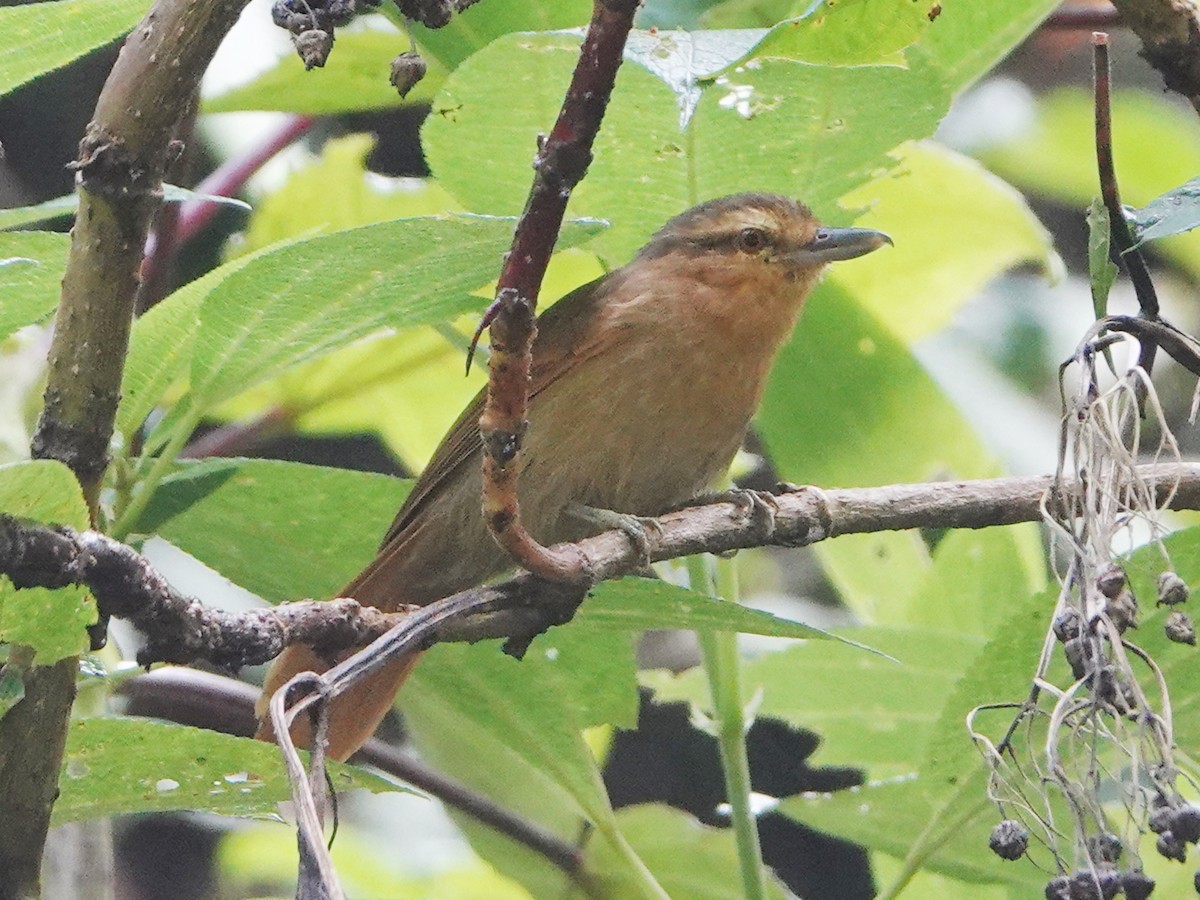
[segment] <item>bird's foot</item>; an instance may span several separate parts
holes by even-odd
[[[749,522],[754,530],[757,540],[765,543],[771,540],[775,530],[775,522],[778,504],[773,494],[757,490],[741,488],[731,488],[726,490],[702,494],[680,507],[685,508],[725,502],[735,505],[742,519]],[[736,554],[737,550],[718,555],[724,557],[730,557]]]
[[[567,507],[567,513],[580,520],[608,529],[620,530],[629,538],[633,548],[638,555],[637,570],[649,573],[652,560],[649,532],[660,535],[661,527],[655,519],[574,503]]]

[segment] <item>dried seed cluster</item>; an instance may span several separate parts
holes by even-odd
[[[1004,860],[1026,857],[1058,874],[1044,885],[1047,900],[1095,900],[1150,897],[1155,887],[1138,854],[1152,833],[1163,858],[1185,862],[1189,844],[1200,842],[1200,808],[1186,803],[1176,782],[1192,779],[1176,762],[1172,709],[1164,673],[1151,654],[1131,640],[1143,612],[1128,572],[1118,561],[1139,543],[1158,549],[1168,564],[1155,582],[1156,607],[1166,607],[1165,634],[1173,642],[1195,645],[1195,628],[1183,608],[1190,594],[1186,582],[1169,566],[1160,511],[1171,501],[1172,485],[1147,482],[1137,468],[1146,457],[1178,459],[1178,451],[1149,379],[1137,367],[1103,390],[1096,362],[1104,358],[1097,334],[1090,334],[1072,360],[1081,380],[1075,392],[1064,391],[1064,414],[1057,479],[1043,506],[1061,591],[1027,700],[978,706],[968,717],[968,728],[990,769],[989,792],[1004,819],[992,831],[988,846]],[[976,724],[994,711],[1004,712],[1008,723],[997,741]],[[1147,455],[1140,446],[1144,418],[1161,440]],[[1149,595],[1138,576],[1138,590]]]
[[[294,44],[307,69],[324,66],[333,46],[335,28],[346,24],[358,14],[378,7],[383,0],[275,0],[272,9],[272,19],[277,26],[285,29],[291,34]]]

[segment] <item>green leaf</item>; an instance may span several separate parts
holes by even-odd
[[[982,644],[977,638],[921,629],[863,627],[839,632],[895,658],[863,653],[828,641],[810,642],[748,661],[741,679],[747,693],[761,692],[756,714],[775,717],[818,732],[824,738],[819,756],[820,764],[867,766],[873,778],[910,774],[938,720],[946,696]],[[695,668],[678,677],[663,672],[643,673],[642,682],[654,690],[657,702],[688,701],[706,710],[711,707],[704,674]]]
[[[42,223],[69,216],[73,216],[78,206],[78,195],[68,194],[32,206],[8,208],[0,211],[0,230],[11,229],[34,223]]]
[[[803,16],[777,24],[752,55],[753,57],[776,56],[817,64],[842,66],[887,64],[904,66],[903,49],[914,43],[929,24],[928,9],[934,3],[897,3],[892,0],[825,0],[817,4],[801,3],[807,9]]]
[[[83,589],[75,587],[52,590],[37,588],[15,590],[6,577],[0,580],[0,643],[22,644],[34,649],[38,665],[47,665],[85,650],[88,642],[85,629],[97,619],[94,602]],[[31,461],[0,466],[0,513],[47,524],[65,525],[77,529],[88,528],[88,513],[78,482],[67,467],[56,461]]]
[[[567,625],[537,639],[521,663],[503,655],[495,641],[473,646],[439,645],[428,652],[400,694],[401,709],[423,757],[440,770],[574,843],[589,822],[595,829],[591,841],[612,844],[608,858],[631,890],[623,896],[639,896],[647,879],[618,835],[596,762],[580,731],[598,711],[595,692],[610,693],[615,656],[628,722],[636,716],[636,690],[630,637]],[[461,817],[456,817],[478,852],[503,873],[525,885],[534,896],[559,896],[567,888],[563,873],[513,841]],[[600,872],[602,878],[616,877],[618,873]]]
[[[988,639],[1006,625],[1014,603],[1026,597],[1040,595],[1046,584],[1047,562],[1040,529],[1035,523],[975,530],[954,530],[945,535],[937,545],[929,572],[909,603],[893,611],[893,621]],[[997,598],[1005,598],[1006,602],[997,602]]]
[[[622,833],[668,896],[696,900],[736,900],[744,896],[732,830],[704,826],[687,813],[662,804],[645,804],[621,809],[617,813],[617,823]],[[616,869],[605,857],[612,852],[606,844],[589,845],[589,863],[603,870]],[[627,889],[620,878],[605,878],[604,887],[613,898],[627,896]],[[783,899],[791,896],[769,871],[767,897]]]
[[[266,254],[280,249],[285,244],[281,243],[235,259],[178,289],[133,323],[122,383],[122,396],[116,417],[115,431],[123,437],[126,449],[134,445],[134,437],[167,390],[184,378],[189,370],[199,312],[207,295],[230,276]]]
[[[815,290],[791,342],[783,348],[771,375],[756,425],[783,477],[821,486],[861,486],[989,476],[994,468],[972,430],[900,340],[831,281]],[[928,565],[928,555],[919,533],[846,536],[820,545],[817,552],[844,599],[867,621],[873,621],[916,591]]]
[[[332,596],[374,557],[377,542],[407,492],[407,483],[382,475],[268,460],[213,460],[187,464],[164,480],[133,529],[142,534],[158,534],[243,587],[271,602]]]
[[[70,240],[68,235],[44,232],[24,232],[15,234],[0,234],[0,295],[4,298],[0,306],[0,341],[22,327],[44,321],[53,311],[58,301]]]
[[[980,76],[1055,5],[1053,0],[1015,0],[1001,5],[947,1],[945,11],[905,52],[909,67],[816,65],[779,58],[755,58],[754,64],[707,82],[698,75],[711,73],[712,65],[689,66],[673,83],[701,91],[687,132],[681,132],[677,93],[641,67],[622,67],[588,176],[572,194],[574,212],[613,219],[617,224],[595,244],[611,262],[624,262],[664,220],[700,200],[751,188],[801,197],[829,221],[839,218],[837,198],[893,165],[887,153],[902,141],[927,137],[948,109],[951,96]],[[522,208],[528,187],[528,162],[538,133],[549,129],[578,55],[578,38],[563,34],[520,34],[501,37],[457,67],[436,98],[422,134],[427,157],[439,179],[468,209],[513,214]],[[706,46],[724,47],[726,60],[737,40],[712,31],[704,36]]]
[[[0,9],[0,32],[6,36],[0,47],[0,96],[103,45],[110,43],[133,28],[149,8],[149,0],[60,0]]]
[[[1200,226],[1200,178],[1193,178],[1184,184],[1157,197],[1140,209],[1126,207],[1125,214],[1135,233],[1137,246],[1147,241],[1184,233]]]
[[[0,210],[0,231],[34,223],[43,222],[74,214],[78,206],[78,194],[72,193],[32,206]],[[162,200],[167,203],[178,203],[199,200],[221,204],[247,211],[251,209],[249,204],[237,198],[200,193],[186,188],[168,184],[162,184]]]
[[[559,0],[490,0],[486,9],[468,9],[455,16],[447,26],[433,30],[419,24],[406,22],[392,3],[384,4],[381,12],[396,24],[410,28],[424,58],[431,62],[435,60],[448,71],[452,70],[468,57],[501,36],[517,32],[546,31],[587,25],[588,11],[585,6],[563,3]]]
[[[456,865],[451,860],[424,875],[423,854],[435,841],[380,851],[378,832],[357,829],[354,822],[343,820],[330,850],[340,883],[350,898],[402,898],[406,900],[431,900],[438,897],[463,898],[486,898],[490,900],[533,900],[528,893],[483,863],[471,857]],[[227,830],[218,845],[216,859],[223,897],[282,897],[294,894],[299,862],[295,829],[285,824],[243,823],[241,828]]]
[[[830,278],[906,341],[911,342],[943,328],[958,310],[995,277],[1016,266],[1032,263],[1057,280],[1065,272],[1049,235],[1019,192],[970,159],[931,142],[904,144],[891,155],[900,163],[887,173],[847,193],[840,202],[847,207],[865,206],[866,211],[855,224],[881,230],[893,237],[896,247],[832,268]]]
[[[322,148],[320,155],[295,166],[283,186],[267,195],[257,204],[243,237],[234,249],[239,256],[282,240],[294,240],[300,233],[321,234],[389,220],[461,211],[460,207],[437,183],[427,179],[387,178],[367,171],[366,158],[375,145],[375,136],[366,134],[354,134],[329,140]]]
[[[112,717],[77,720],[70,726],[60,791],[53,814],[55,824],[132,813],[186,809],[233,816],[276,815],[276,804],[291,798],[287,776],[277,748],[271,744],[196,728],[148,720]],[[405,791],[404,787],[355,767],[329,762],[329,774],[335,790]]]
[[[656,580],[630,577],[597,585],[574,619],[578,626],[633,631],[672,628],[699,631],[725,631],[801,639],[830,639],[846,642],[862,650],[862,645],[849,641],[841,635]]]
[[[1097,319],[1103,318],[1107,313],[1108,296],[1118,274],[1118,270],[1110,257],[1111,235],[1110,219],[1106,207],[1099,199],[1093,199],[1087,212],[1088,238],[1088,253],[1089,271],[1094,313]]]
[[[389,79],[392,60],[410,47],[408,40],[396,29],[386,26],[387,30],[360,26],[351,30],[338,29],[334,48],[324,68],[317,72],[307,72],[295,53],[284,54],[269,70],[246,83],[204,100],[201,108],[207,113],[265,110],[311,115],[331,115],[390,108],[428,102],[444,79],[446,73],[435,60],[427,59],[429,68],[425,77],[405,98],[401,98]]]
[[[906,859],[915,838],[923,837],[930,825],[931,807],[919,799],[920,780],[874,783],[853,790],[812,797],[793,797],[780,804],[778,811],[810,827],[834,834],[899,859]],[[1049,877],[1028,864],[1003,862],[988,849],[988,834],[996,819],[995,807],[986,800],[984,779],[974,779],[966,787],[972,806],[947,830],[936,833],[939,844],[937,853],[925,862],[923,870],[938,873],[972,885],[1005,883],[1025,889],[1019,896],[1038,896]],[[943,899],[980,897],[977,887],[968,888],[964,885],[960,892],[935,894]],[[914,890],[913,896],[926,896]]]
[[[311,359],[386,327],[406,327],[441,321],[482,304],[469,293],[488,281],[510,243],[513,221],[506,219],[446,216],[397,220],[312,238],[266,253],[230,274],[202,302],[191,362],[191,409],[198,413],[295,364]],[[570,245],[597,233],[597,225],[576,223],[564,226],[560,245]]]
[[[701,199],[753,188],[800,196],[824,214],[836,213],[836,198],[889,164],[886,152],[906,138],[930,134],[948,104],[932,71],[876,67],[823,67],[777,59],[762,59],[751,69],[720,78],[703,88],[687,133],[679,131],[680,112],[675,93],[662,81],[638,67],[623,67],[596,146],[596,160],[572,197],[574,211],[613,219],[616,225],[597,243],[610,258],[624,262],[666,218]],[[577,37],[561,34],[521,35],[502,37],[461,65],[439,94],[422,132],[428,159],[440,181],[465,205],[480,212],[516,212],[522,207],[528,187],[528,160],[538,134],[552,122],[578,53]],[[497,104],[494,90],[504,83],[506,102]]]

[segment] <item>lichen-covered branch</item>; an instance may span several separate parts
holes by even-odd
[[[411,627],[422,618],[419,610],[388,615],[346,599],[329,602],[299,602],[244,614],[211,610],[173,590],[143,556],[122,543],[95,532],[77,532],[0,516],[0,572],[20,587],[85,584],[106,613],[132,621],[149,639],[139,659],[141,663],[206,661],[228,668],[264,662],[292,641],[314,646],[331,655],[378,637],[396,623]],[[659,517],[646,532],[646,546],[633,547],[626,533],[616,529],[555,549],[580,554],[598,581],[616,578],[641,568],[647,550],[652,561],[772,545],[801,546],[845,534],[921,528],[979,528],[1042,520],[1042,502],[1054,488],[1052,475],[834,490],[790,486],[776,494],[757,494],[681,509]],[[578,586],[557,584],[525,572],[499,584],[469,590],[421,609],[434,609],[420,636],[427,643],[506,637],[517,654],[535,634],[569,619],[585,594]],[[1157,487],[1176,509],[1200,509],[1200,464],[1141,466],[1138,476]]]

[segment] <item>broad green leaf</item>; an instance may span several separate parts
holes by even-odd
[[[78,194],[72,193],[32,206],[6,209],[0,210],[0,231],[34,223],[47,221],[74,214],[78,206]],[[247,211],[251,209],[249,204],[237,198],[200,193],[176,185],[162,184],[162,200],[168,203],[178,203],[201,200],[229,206]]]
[[[939,82],[951,96],[966,88],[991,70],[1039,25],[1041,21],[1060,5],[1059,0],[1006,0],[1002,3],[978,2],[974,0],[947,0],[938,3],[943,9],[936,19],[906,51],[907,62],[914,69],[928,68],[937,73]],[[916,4],[929,12],[934,4],[934,0]]]
[[[1157,197],[1140,209],[1126,208],[1125,214],[1134,231],[1137,246],[1146,241],[1184,233],[1200,226],[1200,178],[1193,178],[1186,183]]]
[[[775,26],[752,56],[777,56],[818,64],[844,66],[882,64],[905,65],[902,50],[915,42],[930,22],[928,9],[934,3],[897,3],[892,0],[825,0],[816,4],[808,2],[798,4],[804,14]]]
[[[22,644],[34,649],[38,665],[47,665],[84,651],[88,643],[85,629],[97,619],[94,601],[82,588],[72,587],[55,590],[34,588],[16,591],[6,577],[0,580],[0,643]],[[88,513],[78,482],[67,467],[56,461],[31,461],[0,466],[0,513],[37,522],[83,529],[88,528]]]
[[[972,431],[904,345],[836,284],[822,284],[809,301],[792,341],[782,349],[769,382],[756,425],[784,479],[827,487],[849,487],[989,476],[993,467]],[[917,532],[854,536],[821,543],[817,552],[844,598],[866,621],[875,621],[914,593],[928,565],[928,554]]]
[[[233,250],[239,255],[260,249],[278,241],[295,239],[299,234],[325,233],[395,219],[455,212],[462,210],[437,183],[427,179],[387,178],[366,171],[366,158],[375,145],[375,137],[366,133],[332,139],[323,145],[320,155],[295,168],[283,186],[269,193],[257,204],[244,235]]]
[[[938,543],[929,572],[907,605],[887,609],[888,621],[988,638],[1007,622],[1014,604],[1039,593],[1045,588],[1047,564],[1040,531],[1036,524],[1027,524],[976,530],[952,530]]]
[[[838,218],[837,198],[892,165],[887,152],[903,141],[929,136],[947,110],[952,94],[980,76],[1054,5],[1053,0],[1018,0],[1002,5],[947,1],[945,12],[905,51],[909,69],[878,66],[831,67],[767,58],[701,85],[701,94],[688,130],[682,133],[676,93],[641,67],[623,67],[596,146],[596,160],[572,197],[574,212],[611,218],[618,224],[597,243],[610,261],[624,262],[666,218],[703,199],[747,189],[771,190],[802,198],[829,220]],[[429,161],[442,183],[467,207],[477,211],[514,213],[522,207],[528,186],[528,165],[537,134],[550,128],[578,53],[576,37],[562,34],[520,35],[501,37],[458,67],[436,98],[422,134]],[[494,94],[502,84],[506,96],[501,104]]]
[[[134,445],[133,437],[170,388],[185,378],[189,370],[200,308],[208,294],[233,273],[252,263],[260,256],[277,250],[286,244],[280,243],[234,260],[181,287],[133,323],[122,383],[122,396],[115,423],[115,432],[123,437],[126,449]]]
[[[865,627],[839,632],[895,658],[866,653],[825,641],[808,643],[750,660],[743,669],[742,681],[747,694],[761,693],[756,710],[758,715],[775,717],[819,733],[824,742],[813,758],[813,764],[866,766],[872,778],[911,774],[940,715],[944,699],[981,646],[979,639],[937,631]],[[644,673],[641,680],[654,690],[658,702],[688,701],[706,710],[710,705],[707,683],[701,671],[691,670],[677,677],[663,672]]]
[[[669,897],[693,900],[735,900],[744,896],[733,831],[704,826],[687,813],[663,804],[645,804],[622,809],[617,812],[617,822],[623,835]],[[605,857],[612,852],[608,845],[598,843],[588,848],[593,851],[589,862],[605,871],[617,868]],[[792,896],[768,871],[767,897],[782,899]],[[621,878],[604,878],[604,888],[614,897],[627,896]]]
[[[21,327],[44,321],[53,311],[58,300],[70,242],[70,236],[46,232],[24,232],[15,234],[0,234],[0,314],[0,341]]]
[[[886,174],[847,193],[840,202],[847,207],[867,207],[855,224],[888,232],[897,246],[831,269],[831,279],[857,299],[896,334],[910,343],[945,326],[954,314],[995,276],[1027,262],[1058,278],[1064,266],[1052,247],[1051,238],[1019,192],[968,158],[930,142],[903,145],[892,154],[899,164]]]
[[[1036,122],[1025,132],[1004,144],[980,154],[984,163],[1015,185],[1080,208],[1087,207],[1096,193],[1098,185],[1094,143],[1093,100],[1090,91],[1065,87],[1039,97]],[[1123,201],[1137,207],[1148,203],[1168,187],[1190,181],[1200,169],[1200,124],[1191,108],[1182,107],[1157,94],[1126,90],[1114,92],[1112,99],[1113,153]],[[1200,235],[1192,233],[1159,241],[1154,248],[1194,274],[1200,273]],[[1028,164],[1030,159],[1038,160],[1036,167]]]
[[[1087,212],[1088,238],[1088,257],[1091,292],[1095,317],[1099,319],[1107,315],[1108,296],[1119,271],[1110,258],[1111,239],[1111,229],[1109,216],[1106,207],[1099,199],[1093,199]]]
[[[55,824],[132,813],[184,809],[236,816],[275,816],[277,803],[291,799],[289,784],[278,749],[271,744],[196,728],[142,719],[110,717],[77,720],[70,725],[61,788],[53,813]],[[336,790],[402,791],[406,789],[383,778],[344,764],[329,763],[329,775]]]
[[[315,237],[263,254],[228,276],[202,300],[192,357],[189,408],[196,414],[292,366],[343,346],[382,328],[422,325],[447,319],[483,304],[469,295],[496,272],[502,253],[510,245],[513,222],[507,219],[444,216],[398,220]],[[562,231],[561,244],[570,245],[595,234],[595,224],[568,223]]]
[[[702,92],[701,82],[711,80],[724,70],[753,51],[769,33],[762,29],[731,29],[720,31],[631,31],[624,52],[625,60],[637,64],[662,80],[676,94],[681,129],[685,128],[695,109]]]
[[[701,631],[714,630],[803,639],[822,639],[845,640],[841,635],[656,580],[631,577],[598,585],[581,608],[574,621],[578,626],[631,631],[671,628]]]
[[[317,72],[307,72],[296,54],[287,52],[272,68],[250,81],[203,100],[202,111],[212,113],[257,110],[279,111],[310,115],[330,115],[389,108],[428,102],[444,79],[446,73],[435,60],[427,60],[429,68],[425,77],[405,98],[401,98],[389,80],[392,60],[411,46],[398,30],[385,26],[386,30],[364,27],[348,30],[338,29],[334,47],[324,68]],[[326,199],[337,196],[331,192]]]
[[[629,711],[635,714],[636,704],[631,643],[626,635],[595,641],[603,633],[567,625],[536,640],[522,663],[502,655],[496,641],[473,646],[441,645],[432,649],[413,673],[400,696],[401,709],[422,756],[433,765],[570,842],[576,841],[591,822],[591,842],[611,843],[610,863],[620,871],[596,873],[606,880],[619,877],[630,890],[621,896],[641,896],[648,877],[620,841],[596,763],[580,732],[596,701],[586,693],[609,689],[595,676],[612,666],[603,659],[618,649]],[[500,871],[521,883],[535,896],[558,896],[566,889],[563,874],[526,849],[461,817],[456,817],[478,852]],[[587,636],[567,644],[566,634],[574,630]],[[591,674],[586,669],[605,663]]]
[[[132,530],[145,534],[158,534],[243,587],[271,602],[332,596],[372,559],[379,540],[407,491],[405,482],[382,475],[268,460],[213,460],[186,465],[164,480]]]
[[[133,28],[149,8],[149,0],[60,0],[0,9],[0,32],[6,37],[0,47],[0,96],[45,73],[62,66],[96,48],[112,42]]]
[[[687,132],[680,132],[676,94],[662,81],[640,67],[623,67],[596,146],[596,160],[571,198],[574,212],[610,217],[616,224],[598,243],[610,259],[623,262],[667,218],[699,200],[747,189],[772,190],[803,198],[825,216],[836,215],[836,198],[889,164],[886,152],[906,138],[930,134],[948,103],[931,71],[878,67],[826,67],[765,58],[751,68],[719,78],[703,90]],[[422,134],[428,157],[441,182],[465,205],[478,211],[515,212],[522,207],[529,183],[528,165],[537,134],[552,122],[578,52],[577,37],[562,34],[522,35],[501,38],[460,66],[437,97]],[[500,83],[506,84],[506,102],[498,105],[492,93]]]

